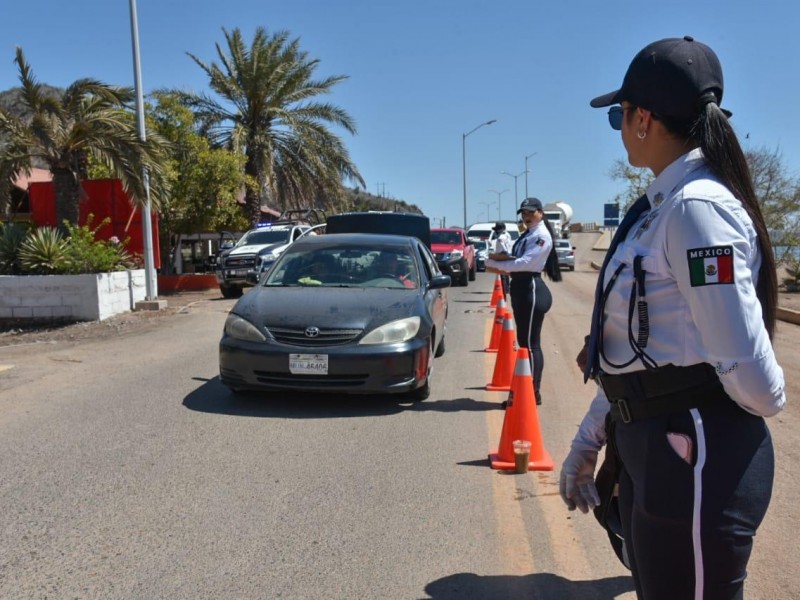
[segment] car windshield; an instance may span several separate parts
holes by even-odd
[[[487,242],[483,240],[472,240],[472,242],[477,252],[478,251],[485,250],[489,247],[488,246]]]
[[[312,249],[304,248],[287,251],[270,271],[264,282],[264,286],[316,286],[365,288],[370,287],[403,288],[413,289],[419,287],[419,275],[416,263],[405,248],[379,249],[372,247],[353,247],[347,246]]]
[[[288,229],[257,229],[247,233],[237,242],[236,247],[240,247],[248,245],[262,245],[271,244],[288,241],[290,232]]]
[[[446,244],[457,245],[461,243],[461,238],[460,234],[456,232],[438,231],[431,231],[431,244]]]

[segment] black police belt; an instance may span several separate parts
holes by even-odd
[[[730,399],[723,388],[715,369],[706,362],[686,367],[670,365],[623,374],[611,375],[603,373],[598,374],[599,382],[611,404],[610,415],[613,421],[627,423],[638,420],[705,406]]]
[[[532,279],[541,279],[541,272],[513,272],[509,275],[511,276],[511,281],[517,283],[530,283]]]

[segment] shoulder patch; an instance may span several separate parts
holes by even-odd
[[[543,246],[545,243],[545,239],[541,237],[539,237],[535,242],[536,245],[539,246]]]
[[[733,269],[733,245],[688,249],[687,255],[690,277],[690,282],[692,287],[717,284],[734,284]]]

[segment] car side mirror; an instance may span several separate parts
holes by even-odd
[[[447,288],[451,286],[451,279],[450,275],[443,274],[439,274],[432,277],[428,284],[428,289],[440,289]]]

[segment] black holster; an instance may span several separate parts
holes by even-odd
[[[606,416],[605,424],[607,440],[604,460],[597,472],[595,478],[595,482],[600,500],[600,505],[593,510],[596,519],[606,531],[613,549],[618,558],[626,568],[630,569],[626,546],[623,534],[618,499],[618,486],[621,464],[617,452],[614,436],[615,424],[610,414]]]

